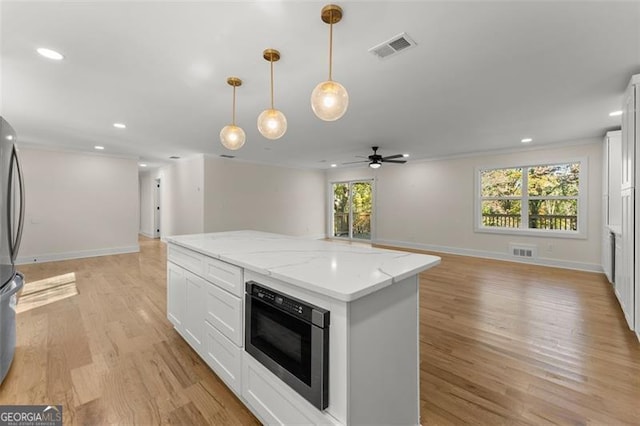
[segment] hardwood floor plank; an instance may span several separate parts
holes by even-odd
[[[420,354],[421,424],[426,425],[536,425],[549,424],[640,425],[640,345],[626,324],[610,284],[599,274],[459,256],[442,255],[442,264],[420,275]],[[141,253],[20,266],[29,280],[40,280],[75,272],[78,295],[18,314],[18,344],[13,366],[0,389],[0,404],[63,404],[65,425],[125,424],[256,425],[260,423],[176,332],[166,318],[166,247],[160,241],[140,238]]]

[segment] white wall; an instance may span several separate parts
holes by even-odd
[[[208,232],[243,229],[249,229],[297,236],[324,237],[326,230],[325,219],[326,203],[325,171],[295,169],[246,163],[213,157],[205,157],[205,209],[204,228]]]
[[[139,251],[137,238],[139,221],[138,168],[136,160],[97,155],[23,148],[20,153],[25,178],[26,200],[26,218],[23,237],[18,259],[19,263],[35,262]]]
[[[158,177],[161,181],[161,223],[160,229],[161,237],[198,233],[204,232],[204,158],[202,154],[193,157],[177,160],[170,165],[150,174],[150,178],[153,182]]]
[[[139,233],[151,238],[154,236],[154,188],[155,180],[151,172],[147,171],[139,173],[140,218]]]
[[[418,162],[409,161],[406,165],[385,164],[376,171],[367,167],[331,170],[327,172],[327,182],[375,177],[376,181],[375,206],[376,218],[374,236],[377,241],[412,247],[479,256],[512,259],[508,254],[509,243],[533,244],[538,247],[538,263],[590,270],[600,270],[602,151],[602,142],[598,140],[579,145],[501,154],[496,154]],[[574,239],[491,234],[474,232],[474,175],[477,167],[519,165],[564,161],[584,157],[588,160],[588,222],[586,239]]]

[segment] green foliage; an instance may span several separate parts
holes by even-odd
[[[486,170],[481,172],[481,191],[482,197],[495,199],[486,199],[482,201],[482,214],[486,217],[484,226],[520,227],[518,216],[522,212],[521,197],[523,193],[523,173],[527,173],[527,187],[525,193],[528,197],[529,228],[560,229],[576,229],[577,224],[580,163],[573,163],[519,168],[513,168]],[[567,216],[566,220],[562,222],[549,218],[551,216]],[[576,197],[567,199],[558,199],[554,197]],[[489,216],[504,216],[498,220]]]
[[[371,229],[372,191],[372,186],[370,182],[356,182],[352,184],[352,198],[350,206],[349,188],[349,183],[337,183],[333,185],[334,203],[334,235],[343,236],[348,235],[349,231],[349,223],[348,223],[350,207],[353,212],[353,224],[354,234],[370,235]]]

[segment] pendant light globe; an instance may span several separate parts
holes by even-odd
[[[311,106],[315,115],[322,120],[327,121],[334,121],[340,119],[346,112],[349,102],[349,97],[347,91],[340,83],[333,81],[326,81],[317,85],[313,91],[311,97]]]
[[[278,50],[269,48],[263,51],[263,58],[270,63],[270,87],[271,103],[270,108],[263,111],[259,116],[257,120],[257,126],[260,133],[266,138],[272,140],[276,140],[283,136],[287,129],[287,121],[285,115],[274,107],[274,76],[273,63],[279,61],[281,56]]]
[[[220,141],[224,147],[230,150],[237,150],[241,148],[245,143],[246,137],[245,133],[243,129],[235,125],[231,124],[224,127],[223,128],[220,133]]]
[[[285,115],[280,111],[276,109],[267,109],[260,114],[257,121],[258,130],[266,139],[276,140],[283,136],[287,129],[287,121]]]
[[[344,12],[340,6],[333,4],[324,6],[321,12],[321,20],[330,26],[329,37],[329,76],[327,80],[317,85],[313,91],[311,97],[311,106],[315,115],[322,120],[327,121],[334,121],[340,119],[345,113],[348,107],[349,101],[349,96],[345,88],[339,83],[333,80],[332,75],[333,39],[333,25],[341,21]]]
[[[243,129],[235,124],[236,94],[236,88],[242,85],[242,80],[237,77],[229,77],[226,83],[233,87],[232,123],[224,127],[223,128],[220,133],[220,140],[222,145],[229,150],[236,150],[241,148],[244,144],[246,140],[246,135]]]

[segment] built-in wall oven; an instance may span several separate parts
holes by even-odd
[[[320,410],[328,407],[329,337],[330,312],[326,310],[281,293],[253,281],[247,281],[246,286],[245,303],[245,350],[272,372]]]

